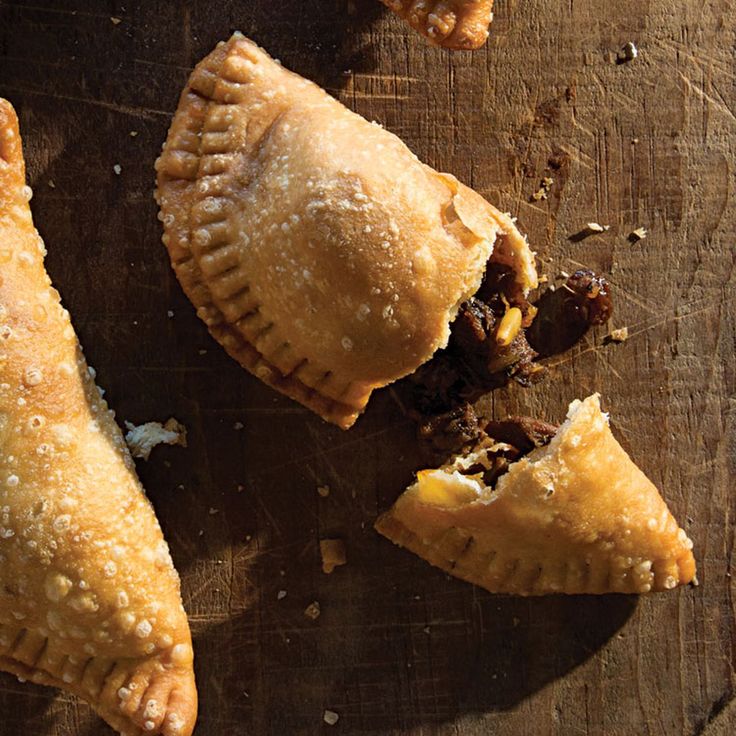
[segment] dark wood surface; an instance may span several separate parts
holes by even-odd
[[[0,94],[12,100],[21,118],[37,225],[47,242],[49,268],[118,418],[138,422],[175,416],[189,428],[189,448],[159,448],[139,469],[171,545],[195,635],[201,708],[198,736],[278,735],[331,733],[427,736],[733,733],[735,626],[733,592],[735,401],[734,175],[736,138],[735,21],[728,0],[577,0],[498,0],[490,42],[480,53],[451,55],[428,47],[373,0],[0,1]],[[319,82],[351,108],[397,132],[428,163],[451,172],[515,215],[538,253],[542,271],[551,275],[586,264],[611,275],[617,302],[615,326],[628,326],[631,338],[621,345],[604,345],[605,327],[554,363],[548,381],[530,390],[512,386],[488,398],[488,409],[560,419],[569,400],[600,390],[621,442],[659,487],[695,544],[701,587],[653,597],[554,597],[528,600],[491,595],[449,578],[375,535],[371,522],[392,502],[422,462],[413,432],[388,389],[376,394],[366,415],[347,434],[326,424],[241,371],[207,335],[170,272],[152,196],[153,166],[179,93],[193,64],[234,29],[242,30],[293,69]],[[70,697],[0,675],[0,735],[102,736],[111,732],[83,705]],[[327,577],[320,570],[318,540],[326,535],[345,538],[350,563]],[[591,220],[611,226],[609,232],[577,242],[569,238]],[[629,40],[639,45],[639,58],[617,65],[615,52]],[[555,179],[548,201],[530,201],[543,175]],[[650,233],[633,245],[626,235],[643,225]],[[313,622],[302,612],[318,600],[322,616]],[[321,723],[325,708],[340,714],[336,727]]]

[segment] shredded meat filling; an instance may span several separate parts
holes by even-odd
[[[489,421],[481,429],[475,440],[476,444],[488,444],[487,439],[493,442],[492,449],[484,450],[485,462],[473,464],[462,472],[467,475],[475,475],[481,473],[484,484],[490,488],[494,488],[500,476],[507,472],[510,465],[537,448],[547,445],[558,430],[558,426],[528,417],[512,417],[500,422]]]

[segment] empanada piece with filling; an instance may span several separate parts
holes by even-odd
[[[424,35],[433,43],[443,47],[459,50],[470,50],[480,48],[487,40],[492,19],[493,0],[381,0],[385,4],[407,22],[410,26]]]
[[[44,268],[45,247],[32,222],[17,118],[9,102],[0,99],[0,668],[32,682],[57,687],[84,698],[110,725],[124,735],[158,734],[188,736],[193,730],[197,708],[191,636],[180,595],[179,580],[153,510],[142,489],[120,431],[91,376],[69,318]]]
[[[554,593],[641,593],[671,589],[694,580],[696,570],[691,541],[678,525],[658,491],[613,437],[606,415],[601,412],[598,395],[570,404],[567,421],[558,429],[549,425],[524,430],[523,422],[488,423],[487,434],[471,452],[458,456],[440,468],[418,472],[418,479],[376,523],[376,529],[384,536],[452,575],[496,593],[539,595]]]
[[[449,341],[451,323],[462,304],[478,290],[489,262],[509,271],[507,307],[537,285],[533,254],[511,220],[453,177],[422,164],[399,138],[347,109],[314,84],[286,70],[252,42],[237,33],[197,65],[183,92],[158,165],[157,195],[166,243],[177,277],[215,338],[246,368],[267,383],[345,429],[351,425],[364,408],[372,391],[414,371]]]

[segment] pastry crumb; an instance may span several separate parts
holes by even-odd
[[[138,131],[132,130],[129,133],[130,137],[137,137],[139,133]]]
[[[116,164],[113,166],[113,170],[115,174],[119,176],[121,173],[122,172],[122,168],[120,164]]]
[[[324,539],[320,541],[320,551],[322,559],[322,569],[325,574],[331,574],[336,567],[345,565],[347,563],[345,543],[340,539]]]
[[[608,336],[611,341],[620,343],[627,340],[629,336],[628,327],[624,327],[612,330]]]
[[[238,431],[243,429],[245,425],[242,422],[238,421],[234,423],[233,428],[234,430]]]
[[[326,485],[322,485],[317,487],[317,492],[321,498],[327,498],[330,494],[330,487]]]
[[[49,179],[48,184],[49,187],[55,190],[56,186],[55,182],[51,179]]]
[[[321,614],[321,608],[319,602],[314,601],[305,608],[304,614],[306,617],[313,621],[317,620]]]
[[[122,21],[122,19],[120,17],[112,16],[111,15],[110,20],[114,25],[117,25],[121,23]]]
[[[215,515],[219,513],[219,509],[213,508],[215,507],[210,507],[208,512],[211,516]]]
[[[339,720],[339,714],[331,710],[325,709],[323,716],[323,721],[328,725],[332,726],[336,725]]]
[[[621,50],[618,55],[618,60],[622,63],[628,62],[633,60],[637,58],[639,52],[637,46],[632,42],[627,42]]]
[[[608,225],[602,225],[596,222],[588,222],[585,229],[591,233],[600,233],[608,231],[611,227]]]
[[[167,315],[169,318],[173,318],[174,316],[174,312],[173,310],[169,310],[167,311]]]
[[[554,180],[550,177],[543,177],[541,180],[540,185],[537,191],[532,195],[531,199],[534,201],[546,200],[548,198],[548,194],[554,182]]]
[[[636,242],[645,239],[647,236],[647,230],[643,227],[638,227],[630,233],[629,238],[632,242]]]
[[[277,596],[277,600],[283,600],[287,595],[287,591],[282,589],[278,591]]]
[[[183,447],[187,446],[186,436],[187,431],[185,426],[172,417],[163,425],[159,422],[149,422],[138,426],[126,421],[125,426],[128,431],[125,436],[125,440],[133,457],[148,460],[154,447],[161,444],[176,445]]]

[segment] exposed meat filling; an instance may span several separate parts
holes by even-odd
[[[558,426],[528,417],[512,417],[501,422],[489,421],[482,428],[475,441],[476,448],[483,448],[483,452],[478,452],[479,461],[460,471],[467,475],[481,475],[484,484],[490,488],[494,488],[500,476],[507,472],[510,465],[537,448],[548,444],[558,429]]]
[[[453,324],[449,344],[407,380],[409,413],[420,423],[419,433],[437,451],[455,451],[477,438],[481,432],[480,421],[469,404],[488,391],[502,386],[512,379],[529,386],[544,375],[545,368],[536,361],[568,349],[584,336],[590,326],[604,323],[610,318],[613,309],[610,288],[606,280],[589,270],[577,270],[559,289],[547,291],[534,306],[520,292],[511,267],[492,262],[488,267],[482,284],[475,296],[463,303]]]
[[[475,296],[462,304],[452,327],[449,344],[409,378],[412,387],[410,403],[415,411],[424,416],[448,411],[464,402],[473,401],[486,392],[504,385],[512,378],[524,384],[530,384],[543,373],[543,368],[533,362],[537,355],[527,341],[525,331],[536,315],[536,308],[529,303],[518,288],[511,267],[492,262],[487,269],[483,283]]]

